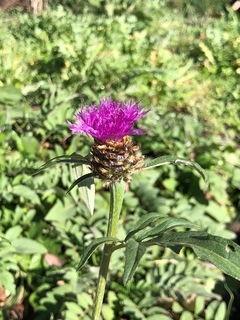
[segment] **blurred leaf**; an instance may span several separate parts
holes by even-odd
[[[11,242],[12,241],[17,238],[19,237],[19,236],[22,232],[22,227],[18,225],[19,226],[14,226],[8,229],[5,234],[6,239]]]
[[[13,194],[14,194],[29,200],[34,204],[39,204],[40,206],[40,200],[35,190],[32,190],[31,188],[24,185],[15,185],[13,188]]]
[[[234,169],[233,174],[233,182],[232,180],[233,186],[234,186],[239,189],[240,189],[240,169],[238,168],[234,168],[233,171]]]
[[[104,303],[102,307],[102,311],[103,319],[106,320],[114,320],[115,318],[114,311],[111,306],[105,304]]]
[[[12,294],[14,294],[16,289],[15,283],[13,275],[9,271],[0,269],[0,286],[2,286]]]
[[[162,183],[166,189],[167,189],[173,192],[175,190],[178,183],[175,179],[168,178],[170,179],[166,179],[162,181]]]
[[[194,318],[193,314],[189,311],[185,311],[187,310],[183,311],[183,312],[180,317],[180,320],[193,320]]]
[[[34,137],[24,136],[25,137],[21,137],[23,150],[25,152],[29,155],[32,155],[36,153],[39,149],[40,144],[38,140]]]
[[[206,309],[206,319],[212,319],[217,320],[217,318],[215,318],[216,313],[220,303],[219,301],[213,300],[215,301],[211,301]]]
[[[74,302],[68,301],[67,303],[66,301],[66,305],[65,303],[67,309],[71,310],[71,313],[74,314],[72,315],[76,317],[77,314],[81,314],[83,313],[83,309]],[[70,319],[69,317],[68,319]]]
[[[216,63],[214,59],[214,57],[212,51],[208,48],[206,44],[203,43],[205,42],[201,42],[200,41],[199,46],[204,53],[207,59],[208,59],[210,63],[214,65]]]
[[[47,250],[44,245],[34,240],[26,238],[17,238],[11,242],[12,246],[15,248],[15,252],[19,254],[42,254],[47,253]]]
[[[0,103],[6,104],[10,104],[14,105],[19,102],[22,98],[22,94],[20,89],[15,88],[14,86],[8,85],[10,86],[6,86],[0,87]]]
[[[211,216],[217,221],[226,222],[230,222],[231,218],[228,214],[227,209],[222,206],[221,206],[217,203],[213,201],[209,201],[209,203],[207,207],[206,208],[206,212]]]
[[[130,239],[127,243],[126,247],[125,256],[125,264],[123,276],[123,284],[126,285],[131,279],[140,261],[146,250],[146,247],[140,243],[139,243],[133,239]]]
[[[197,315],[201,313],[201,311],[202,313],[205,307],[205,301],[204,297],[200,296],[197,296],[195,302],[195,309],[194,313]]]
[[[181,305],[181,304],[176,301],[175,300],[172,306],[172,308],[173,312],[177,313],[181,313],[184,309]]]
[[[169,320],[173,319],[169,316],[162,314],[160,314],[156,315],[158,314],[151,316],[146,319],[151,320],[161,320],[159,319],[164,320]]]
[[[90,4],[99,8],[101,4],[101,1],[99,0],[89,0],[89,2]]]
[[[92,215],[94,210],[95,202],[95,192],[94,175],[90,169],[85,165],[73,165],[73,168],[74,174],[77,179],[71,186],[69,192],[74,186],[78,185],[81,198],[89,210],[90,214]]]
[[[226,312],[227,310],[225,301],[222,301],[219,306],[215,315],[215,318],[213,319],[218,320],[225,320],[226,318]]]
[[[45,220],[48,221],[57,221],[63,223],[61,224],[65,224],[65,221],[68,220],[73,217],[76,212],[76,208],[73,203],[71,203],[69,199],[65,198],[64,197],[64,201],[61,201],[59,198],[49,211],[45,217]]]

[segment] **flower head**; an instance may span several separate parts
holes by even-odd
[[[94,143],[88,156],[91,169],[95,177],[102,179],[106,186],[112,183],[122,180],[129,182],[132,174],[142,169],[144,156],[140,155],[140,147],[133,143],[128,135],[133,135],[146,134],[145,130],[139,129],[133,129],[136,120],[140,118],[148,112],[139,106],[139,102],[118,102],[102,98],[99,106],[93,105],[85,106],[75,114],[77,121],[73,123],[68,122],[73,133],[85,133],[91,135],[94,139]]]
[[[103,142],[112,141],[118,142],[122,140],[124,136],[131,135],[138,135],[145,134],[147,131],[140,129],[133,129],[134,124],[136,120],[140,118],[148,112],[143,110],[139,105],[139,101],[134,103],[131,101],[129,102],[113,101],[109,98],[108,100],[104,98],[100,100],[100,105],[98,106],[95,105],[85,106],[79,111],[75,113],[77,121],[73,123],[69,122],[70,128],[74,134],[81,133],[85,133],[90,135],[94,138],[99,140]]]

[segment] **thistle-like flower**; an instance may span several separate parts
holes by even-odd
[[[147,131],[140,129],[133,129],[136,120],[142,117],[148,112],[139,106],[139,102],[123,102],[113,101],[110,99],[101,99],[99,106],[93,105],[85,106],[79,111],[75,113],[77,121],[73,123],[69,122],[70,128],[74,134],[81,133],[85,133],[92,136],[95,142],[92,147],[89,159],[91,163],[91,168],[96,177],[104,180],[106,185],[112,182],[121,180],[130,181],[130,175],[135,172],[141,169],[144,157],[138,154],[141,152],[139,146],[135,146],[128,135],[138,135],[145,134]]]

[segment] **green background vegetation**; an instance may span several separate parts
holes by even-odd
[[[56,156],[77,152],[86,155],[92,142],[87,136],[71,136],[66,120],[71,120],[76,109],[103,96],[126,100],[131,99],[138,100],[151,111],[138,125],[147,129],[149,134],[133,138],[142,148],[142,152],[149,158],[165,155],[174,155],[198,162],[209,173],[210,187],[204,191],[204,183],[198,174],[189,169],[170,166],[142,172],[135,177],[127,189],[118,235],[123,238],[140,216],[152,212],[158,212],[195,222],[212,234],[239,241],[240,161],[240,26],[238,16],[222,1],[179,1],[119,1],[79,1],[61,1],[62,5],[54,5],[38,16],[14,10],[0,14],[0,232],[0,296],[2,311],[0,319],[64,319],[69,320],[90,319],[101,251],[96,251],[84,268],[77,274],[75,270],[86,244],[96,237],[105,236],[109,194],[97,181],[96,188],[96,206],[94,215],[90,216],[77,188],[65,195],[74,178],[71,167],[59,166],[32,177],[31,173],[46,161]],[[133,279],[125,288],[122,283],[123,252],[117,251],[113,256],[110,279],[104,303],[102,319],[150,320],[193,319],[222,320],[230,306],[230,320],[239,315],[240,283],[224,275],[212,265],[198,260],[190,249],[184,249],[179,256],[166,249],[155,248],[148,251]],[[226,282],[235,297],[232,308],[229,302],[230,297],[225,285]]]

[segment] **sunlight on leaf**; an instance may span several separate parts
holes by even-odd
[[[213,236],[204,231],[194,232],[195,231],[181,232],[173,232],[171,231],[158,237],[153,238],[143,243],[148,244],[157,244],[161,246],[165,246],[170,248],[177,245],[188,246],[192,248],[198,257],[198,258],[209,262],[213,264],[227,274],[240,281],[240,246],[233,242],[233,241],[216,236]]]
[[[124,285],[126,285],[131,279],[140,261],[146,250],[146,247],[140,243],[139,243],[133,239],[130,239],[127,243],[125,254],[126,260],[124,269],[123,280]]]
[[[91,215],[93,215],[94,208],[95,204],[95,187],[93,175],[92,171],[85,165],[74,165],[72,166],[73,168],[74,174],[77,179],[71,186],[68,191],[69,192],[74,186],[78,185],[80,194],[81,194],[81,198],[87,207]]]

